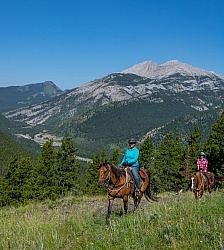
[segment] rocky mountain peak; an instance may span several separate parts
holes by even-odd
[[[158,69],[159,65],[156,63],[152,61],[146,61],[142,62],[133,66],[132,67],[125,70],[120,73],[126,73],[124,74],[130,73],[138,75],[144,77],[149,77],[152,73]]]
[[[171,60],[159,65],[159,64],[152,61],[146,61],[135,65],[127,69],[122,71],[122,73],[126,73],[124,74],[130,73],[138,75],[142,77],[153,78],[160,79],[165,78],[171,75],[177,74],[195,76],[200,76],[204,75],[209,76],[213,76],[214,72],[207,71],[203,69],[195,67],[191,65],[184,63],[180,62],[177,60]]]

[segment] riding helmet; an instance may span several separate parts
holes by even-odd
[[[134,143],[132,144],[136,144],[137,140],[134,138],[130,138],[128,141],[129,144]]]
[[[200,152],[199,155],[200,156],[205,156],[205,153],[204,152]]]

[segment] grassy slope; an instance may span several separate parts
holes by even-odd
[[[120,210],[122,205],[121,200],[116,200],[110,222],[108,226],[105,225],[105,215],[107,208],[107,197],[82,197],[78,198],[70,197],[58,201],[33,204],[17,208],[2,208],[0,211],[0,230],[1,238],[0,249],[55,249],[95,249],[173,249],[223,249],[224,243],[224,230],[223,226],[224,220],[224,205],[223,192],[216,192],[211,195],[205,194],[200,202],[196,202],[192,193],[183,193],[180,198],[174,194],[166,195],[157,203],[148,203],[144,198],[139,208],[133,215],[132,210],[133,206],[132,201],[129,202],[130,210],[127,215],[120,217]]]

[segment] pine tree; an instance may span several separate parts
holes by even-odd
[[[183,182],[181,176],[181,170],[183,163],[183,150],[180,141],[180,136],[178,135],[174,139],[172,133],[169,133],[164,139],[159,146],[156,157],[155,158],[155,168],[156,176],[155,180],[156,184],[160,191],[178,191],[181,187],[182,189]]]
[[[154,146],[150,139],[150,137],[147,137],[140,146],[140,150],[139,163],[144,166],[147,167],[151,167],[151,169],[153,169],[154,161]]]
[[[105,149],[103,149],[100,155],[100,160],[101,162],[105,162],[106,158],[106,153]]]
[[[110,163],[113,164],[118,165],[120,161],[119,160],[119,151],[120,150],[116,149],[115,150],[112,154],[109,160]]]
[[[192,173],[195,172],[196,168],[196,162],[199,154],[202,150],[201,145],[201,140],[203,137],[204,136],[200,133],[198,124],[196,124],[193,132],[187,140],[187,145],[185,149],[185,167],[183,173],[186,179],[189,179]]]
[[[217,174],[224,175],[224,112],[223,112],[217,122],[213,125],[211,133],[209,134],[209,138],[206,143],[206,146],[207,158],[209,162],[209,170],[216,173]]]
[[[1,206],[14,204],[23,203],[27,200],[26,191],[26,186],[29,181],[31,174],[33,170],[33,167],[31,163],[30,158],[26,157],[24,157],[19,160],[16,158],[13,159],[10,164],[2,178],[0,186],[0,204]]]
[[[174,154],[172,159],[176,174],[175,173],[176,178],[176,182],[175,186],[177,186],[177,191],[183,188],[186,189],[188,188],[189,180],[185,180],[183,175],[184,163],[184,149],[181,143],[181,138],[180,133],[177,133],[177,134],[173,142],[173,148]]]
[[[86,183],[85,192],[88,194],[95,194],[105,192],[105,190],[102,191],[102,190],[97,187],[98,177],[98,171],[100,164],[101,163],[105,161],[105,152],[104,150],[100,153],[102,154],[96,154],[93,158],[93,162],[91,163],[90,164],[86,172],[86,176],[85,177]]]
[[[57,173],[56,171],[57,179],[57,186],[61,188],[59,188],[61,194],[63,194],[75,187],[74,192],[78,193],[79,186],[78,181],[78,165],[79,161],[77,160],[75,155],[77,151],[77,149],[75,146],[72,138],[63,138],[61,146],[56,155],[57,163]]]
[[[30,199],[36,199],[41,200],[47,198],[55,199],[58,195],[59,190],[58,189],[57,171],[56,158],[56,153],[55,149],[53,145],[53,140],[48,140],[43,146],[40,158],[40,160],[32,174],[32,175],[28,184],[30,188],[29,192],[27,192],[27,196],[28,194]]]

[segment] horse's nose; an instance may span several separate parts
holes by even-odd
[[[100,188],[103,186],[103,183],[99,181],[98,181],[97,185],[99,189]]]

